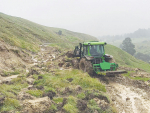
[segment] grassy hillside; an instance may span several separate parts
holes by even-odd
[[[35,52],[37,52],[39,48],[39,44],[41,44],[44,42],[53,43],[57,45],[59,45],[63,46],[67,47],[71,47],[73,43],[77,44],[77,43],[82,41],[85,40],[97,40],[95,37],[80,33],[78,33],[70,31],[64,29],[56,28],[52,28],[43,26],[29,21],[21,18],[9,16],[2,13],[0,13],[0,40],[3,40],[8,43],[15,46],[29,50]],[[62,33],[60,36],[58,33],[59,30],[63,32]],[[63,42],[65,43],[62,44],[62,41]]]
[[[124,66],[135,68],[140,68],[146,71],[150,72],[150,64],[147,63],[138,59],[137,59],[126,52],[112,45],[107,45],[105,46],[106,50],[106,53],[112,55],[113,55],[113,56],[115,60],[119,65]]]

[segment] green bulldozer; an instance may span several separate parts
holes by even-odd
[[[79,43],[79,46],[75,46],[74,55],[74,57],[80,57],[79,68],[80,69],[84,71],[85,72],[86,72],[91,75],[95,74],[100,75],[113,75],[117,74],[128,73],[125,71],[121,71],[123,70],[117,71],[118,66],[119,65],[115,63],[113,59],[113,56],[106,54],[105,55],[105,51],[104,47],[106,44],[106,42],[90,41],[88,42]]]

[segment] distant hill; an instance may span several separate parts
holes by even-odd
[[[51,43],[55,43],[56,45],[60,45],[58,44],[61,43],[61,46],[70,47],[75,43],[81,42],[85,40],[97,40],[95,37],[85,34],[73,32],[68,30],[57,28],[48,27],[40,25],[24,19],[16,17],[5,15],[7,14],[0,13],[0,40],[2,40],[6,42],[11,45],[12,45],[29,50],[34,52],[38,51],[39,47],[39,44],[41,44],[44,42]],[[58,34],[59,31],[63,32],[60,34]],[[63,46],[62,44],[63,42]]]
[[[97,38],[100,39],[98,40],[105,41],[110,44],[114,45],[118,47],[120,47],[120,45],[125,38],[130,37],[132,41],[135,46],[136,52],[139,53],[139,52],[145,54],[150,55],[150,49],[149,51],[150,45],[150,28],[148,29],[139,29],[132,33],[128,33],[123,35],[107,36],[102,36]]]
[[[110,39],[108,40],[113,40],[114,41],[119,39],[123,39],[127,37],[134,38],[150,38],[150,28],[146,29],[139,29],[132,33],[128,33],[121,35],[115,35],[113,36],[109,35],[103,36],[99,36],[98,39],[105,40],[106,38],[106,40]]]

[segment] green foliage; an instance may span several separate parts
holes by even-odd
[[[26,75],[20,75],[22,76],[18,76],[17,78],[12,79],[11,83],[12,82],[14,84],[18,84],[18,83],[22,84],[26,84],[27,83],[26,80]]]
[[[38,80],[37,77],[34,76],[36,80],[35,79],[34,85],[40,86],[41,85],[45,87],[46,85],[49,88],[55,89],[57,88],[61,88],[61,89],[69,86],[72,87],[77,87],[75,86],[79,85],[84,89],[95,89],[106,92],[105,86],[101,84],[98,80],[99,79],[93,78],[92,78],[86,73],[81,72],[83,71],[75,70],[57,70],[55,74],[55,76],[54,76],[50,74],[40,75],[43,76],[43,79]],[[70,84],[67,79],[69,78],[73,78],[73,80]]]
[[[65,79],[65,80],[69,78],[73,78],[73,81],[71,83],[75,85],[80,85],[82,88],[87,89],[96,89],[102,91],[106,92],[104,91],[106,91],[105,86],[101,84],[98,80],[99,79],[93,78],[92,78],[86,73],[81,72],[83,71],[75,70],[64,70],[60,71],[58,70],[57,74],[56,72],[57,77],[60,77],[61,79]]]
[[[19,109],[20,108],[20,104],[18,100],[10,98],[6,98],[4,102],[4,105],[2,106],[0,106],[0,111],[2,112],[6,112],[12,110]]]
[[[52,104],[49,109],[50,110],[57,110],[57,106],[53,104]]]
[[[20,90],[21,92],[21,89],[27,87],[28,85],[25,80],[24,78],[20,78],[18,77],[12,80],[12,84],[11,85],[5,84],[0,85],[0,91],[5,97],[16,98],[16,94],[17,95]]]
[[[57,97],[53,98],[53,101],[58,104],[59,103],[63,102],[63,98],[61,97]]]
[[[42,97],[43,93],[43,91],[39,90],[28,90],[27,93],[31,94],[33,96],[38,97]]]
[[[19,70],[16,70],[12,72],[3,71],[2,77],[3,76],[8,76],[20,74]]]
[[[94,99],[90,99],[92,100],[89,100],[88,105],[89,110],[90,108],[90,112],[94,112],[96,109],[98,112],[102,112],[101,108],[98,106]]]
[[[44,86],[44,91],[47,92],[51,91],[56,92],[54,88],[50,87]]]
[[[136,52],[134,48],[135,48],[135,45],[134,45],[129,37],[125,38],[125,39],[122,43],[122,47],[121,45],[122,50],[126,51],[127,52],[133,56],[135,52]]]
[[[60,29],[58,32],[59,35],[62,35],[62,31]]]
[[[76,96],[80,99],[84,99],[85,97],[85,93],[81,92],[83,93],[80,93]]]
[[[67,112],[72,113],[77,113],[78,111],[76,104],[77,104],[76,100],[77,99],[72,96],[69,96],[67,99],[67,104],[64,105],[63,110],[64,108]]]

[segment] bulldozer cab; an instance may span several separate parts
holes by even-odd
[[[105,55],[104,45],[106,45],[106,43],[105,42],[91,41],[92,42],[88,42],[80,43],[78,48],[78,46],[75,47],[74,54],[75,57],[81,57],[79,58],[85,57],[100,58]]]
[[[102,57],[103,56],[105,52],[104,49],[104,45],[83,45],[83,55],[86,56],[100,57]]]

